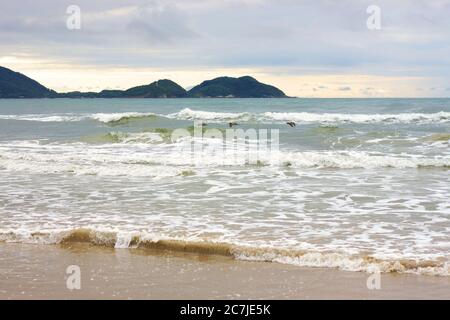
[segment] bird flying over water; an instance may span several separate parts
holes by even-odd
[[[296,123],[291,121],[292,122],[290,122],[285,123],[291,127],[295,127],[296,125]]]

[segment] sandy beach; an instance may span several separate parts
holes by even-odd
[[[117,249],[94,246],[87,244],[53,245],[36,245],[1,243],[0,248],[0,299],[450,299],[450,279],[446,277],[394,274],[381,274],[381,290],[369,290],[366,285],[369,274],[358,272],[346,272],[329,269],[315,268],[303,268],[275,263],[237,261],[228,257],[144,249]],[[66,283],[67,279],[66,268],[71,265],[80,266],[81,276],[81,290],[68,290]]]

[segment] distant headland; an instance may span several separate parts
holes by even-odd
[[[125,90],[104,90],[100,92],[77,92],[59,93],[44,86],[32,79],[22,74],[0,66],[0,99],[13,98],[287,98],[283,91],[273,86],[261,83],[252,77],[246,76],[237,78],[229,77],[221,77],[205,81],[194,87],[188,91],[176,83],[170,80],[159,80],[147,85],[138,86]]]

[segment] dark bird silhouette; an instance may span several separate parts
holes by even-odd
[[[296,125],[296,123],[291,121],[292,122],[290,122],[285,123],[291,127],[295,127]]]
[[[235,126],[239,124],[235,122],[230,122],[229,125],[230,129],[231,128],[234,126]]]

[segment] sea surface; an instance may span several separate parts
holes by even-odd
[[[450,99],[43,99],[33,100],[0,100],[0,241],[49,244],[79,241],[119,248],[150,247],[232,255],[237,259],[284,263],[304,266],[336,268],[350,271],[415,273],[442,276],[450,276]],[[226,141],[218,136],[230,132],[229,122],[237,123],[233,128],[259,134],[236,142],[237,148],[231,153],[223,152]],[[193,135],[174,138],[179,129]],[[266,148],[251,149],[255,141]],[[205,137],[206,131],[214,131],[217,135]],[[293,128],[285,122],[296,122]]]

